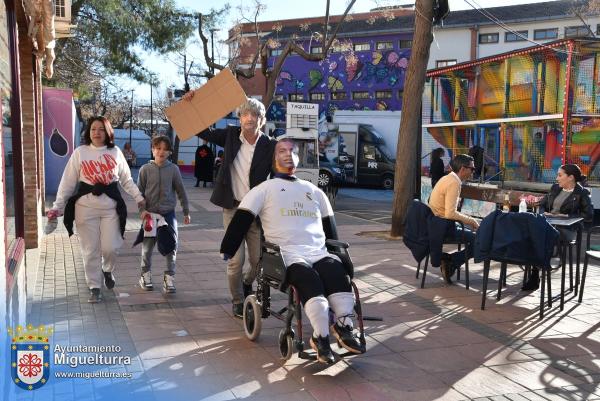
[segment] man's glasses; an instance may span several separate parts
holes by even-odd
[[[473,173],[476,169],[476,167],[472,166],[462,166],[465,168],[470,169]]]

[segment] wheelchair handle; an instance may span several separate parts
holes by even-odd
[[[350,246],[349,245],[347,242],[343,242],[338,240],[330,239],[326,239],[326,245],[334,247],[337,247],[346,249]]]

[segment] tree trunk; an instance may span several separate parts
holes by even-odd
[[[415,181],[417,157],[417,146],[418,138],[421,134],[420,119],[422,97],[423,93],[430,47],[433,38],[432,31],[432,25],[434,0],[416,0],[415,9],[415,26],[410,59],[406,74],[402,104],[402,115],[396,157],[393,212],[392,219],[391,236],[396,237],[402,235],[404,230],[404,223],[408,207],[415,191]]]

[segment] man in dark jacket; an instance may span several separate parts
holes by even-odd
[[[264,105],[256,99],[249,98],[237,111],[241,127],[229,126],[223,129],[208,129],[198,134],[200,138],[224,148],[223,161],[216,178],[212,195],[210,199],[212,203],[223,208],[223,223],[226,230],[241,201],[248,191],[267,179],[271,172],[272,159],[276,140],[265,135],[261,130],[266,121],[266,113]],[[245,251],[243,242],[236,254],[228,261],[227,274],[233,304],[232,309],[235,316],[241,318],[243,311],[243,302],[246,296],[251,292],[252,284],[256,276],[258,263],[260,258],[260,228],[255,220],[245,236],[245,243],[248,249],[250,268],[244,273],[243,268],[245,260]],[[193,92],[188,92],[183,98],[190,101],[193,96]]]

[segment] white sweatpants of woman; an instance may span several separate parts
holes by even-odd
[[[82,254],[86,281],[88,288],[102,288],[103,278],[103,272],[112,272],[115,266],[118,253],[118,249],[123,245],[123,239],[120,232],[119,219],[115,208],[107,209],[99,209],[76,205],[75,210],[75,221]]]

